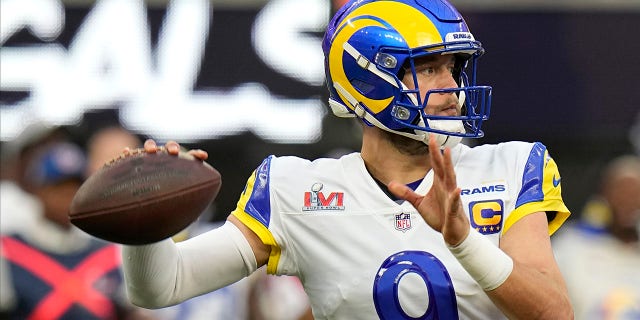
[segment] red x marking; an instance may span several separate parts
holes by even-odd
[[[104,275],[118,266],[120,262],[115,245],[108,245],[92,254],[74,268],[69,270],[41,252],[19,241],[9,237],[1,237],[2,253],[7,259],[33,273],[52,286],[51,292],[41,300],[27,319],[31,320],[50,319],[58,319],[73,303],[77,303],[99,318],[108,318],[114,315],[112,302],[100,292],[93,288],[93,284]]]

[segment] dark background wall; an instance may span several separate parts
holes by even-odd
[[[638,75],[640,66],[636,61],[640,43],[631,36],[640,26],[640,13],[581,11],[577,12],[520,11],[516,12],[484,12],[467,14],[467,21],[475,35],[482,41],[488,53],[482,59],[481,78],[494,87],[491,121],[486,124],[486,136],[481,142],[492,143],[504,140],[543,141],[560,167],[563,180],[563,197],[571,210],[578,214],[585,199],[596,187],[600,167],[613,156],[633,151],[630,141],[630,129],[640,112],[640,96]]]

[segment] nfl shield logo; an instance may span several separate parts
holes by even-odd
[[[395,226],[396,230],[403,231],[403,232],[410,229],[411,227],[411,217],[409,213],[401,213],[395,215]]]

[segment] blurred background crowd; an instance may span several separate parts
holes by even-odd
[[[310,319],[308,305],[297,278],[267,276],[263,271],[234,285],[171,308],[152,311],[134,308],[122,294],[118,247],[92,238],[71,226],[66,218],[70,200],[83,180],[126,147],[139,147],[146,138],[179,140],[186,147],[208,150],[209,161],[223,175],[223,186],[217,199],[192,226],[176,237],[177,242],[216,226],[232,211],[249,174],[265,156],[294,154],[309,158],[338,156],[360,147],[355,122],[334,117],[327,111],[320,39],[331,13],[345,1],[315,0],[0,0],[0,126],[2,262],[0,272],[0,312],[4,319],[235,319]],[[578,319],[640,319],[640,164],[640,92],[637,88],[640,66],[635,62],[640,43],[634,33],[640,25],[640,2],[633,0],[532,1],[528,0],[451,0],[465,16],[471,30],[487,51],[478,69],[480,82],[493,86],[491,118],[484,126],[486,137],[466,143],[495,143],[508,140],[541,141],[547,146],[562,172],[562,196],[574,215],[553,238],[557,258],[566,278]]]

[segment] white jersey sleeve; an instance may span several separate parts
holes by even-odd
[[[336,159],[321,159],[310,161],[294,157],[268,157],[251,175],[233,214],[258,235],[263,242],[273,248],[266,268],[269,273],[299,276],[308,295],[316,319],[393,319],[424,316],[428,319],[501,319],[505,318],[448,250],[440,234],[429,227],[409,203],[391,200],[368,173],[359,152]],[[528,214],[540,211],[553,213],[548,232],[553,233],[569,215],[560,195],[560,177],[556,166],[543,144],[513,142],[472,148],[462,145],[453,148],[452,155],[464,206],[473,227],[497,246],[501,235],[520,219]],[[429,172],[415,191],[425,195],[433,182],[433,173]]]

